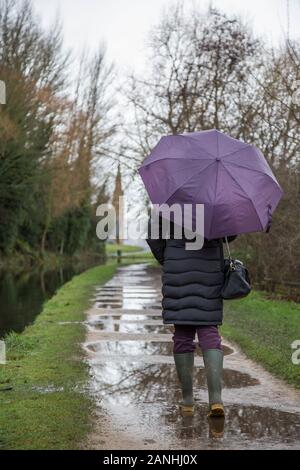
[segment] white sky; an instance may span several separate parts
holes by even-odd
[[[91,50],[96,49],[103,40],[107,45],[108,59],[113,60],[119,67],[132,68],[137,71],[142,71],[144,63],[144,42],[149,28],[158,22],[162,8],[169,4],[175,4],[177,0],[32,0],[36,10],[41,16],[42,24],[49,25],[58,13],[64,26],[65,45],[79,53],[84,46]],[[300,0],[211,0],[212,5],[217,7],[226,12],[240,14],[252,24],[255,32],[260,35],[264,35],[272,42],[277,44],[287,30],[287,3],[289,3],[290,17],[290,37],[299,36],[300,12]],[[184,5],[199,5],[200,11],[209,5],[207,0],[184,0]]]

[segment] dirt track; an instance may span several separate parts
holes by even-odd
[[[119,268],[115,276],[104,286],[97,289],[94,306],[87,313],[87,337],[84,346],[91,369],[90,389],[97,402],[93,431],[82,447],[90,449],[280,449],[300,449],[300,393],[273,377],[262,368],[245,357],[237,348],[225,341],[224,382],[223,398],[226,409],[226,421],[208,421],[206,417],[207,405],[207,394],[201,353],[196,357],[195,384],[196,414],[191,418],[183,418],[178,412],[177,403],[180,398],[180,391],[172,356],[172,327],[163,326],[161,318],[161,291],[160,270],[143,263]]]

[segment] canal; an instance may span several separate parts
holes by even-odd
[[[44,302],[51,298],[57,290],[60,287],[71,279],[75,275],[80,273],[93,266],[102,264],[99,259],[85,264],[73,265],[45,271],[37,269],[17,274],[10,272],[0,271],[0,338],[12,331],[19,333],[23,331],[25,327],[33,322],[42,309]]]

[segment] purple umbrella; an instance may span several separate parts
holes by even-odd
[[[170,135],[162,137],[138,170],[153,204],[166,204],[170,206],[175,203],[180,204],[204,204],[204,236],[209,239],[238,234],[269,230],[271,223],[272,215],[282,196],[283,192],[261,151],[254,146],[233,138],[217,130],[213,129],[205,131]]]

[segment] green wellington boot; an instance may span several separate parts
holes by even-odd
[[[219,416],[223,417],[225,414],[221,396],[222,392],[222,384],[223,362],[223,351],[219,349],[210,349],[203,352],[203,358],[205,367],[209,399],[209,411],[208,416]]]
[[[183,415],[189,414],[193,414],[194,412],[193,384],[194,355],[192,351],[191,353],[179,353],[173,354],[177,372],[178,378],[181,385],[183,401],[180,405],[180,409]]]

